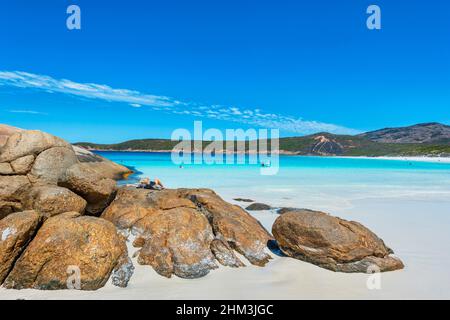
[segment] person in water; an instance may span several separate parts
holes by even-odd
[[[147,177],[145,178],[140,180],[139,185],[138,183],[137,188],[142,188],[146,189],[159,190],[165,189],[165,188],[161,181],[157,178],[156,177],[154,181],[152,181]]]

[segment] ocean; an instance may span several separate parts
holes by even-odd
[[[158,178],[169,188],[187,187],[192,188],[212,188],[226,199],[239,198],[250,198],[259,202],[271,202],[267,204],[278,207],[289,206],[323,210],[350,208],[354,201],[373,198],[427,199],[450,199],[450,163],[388,160],[380,159],[298,156],[281,155],[279,161],[279,172],[275,175],[261,175],[261,164],[184,164],[182,168],[172,162],[170,153],[120,152],[97,152],[103,156],[118,163],[135,168],[139,173],[134,177],[147,176],[152,179]]]

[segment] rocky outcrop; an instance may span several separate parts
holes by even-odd
[[[2,124],[0,124],[0,148],[5,144],[10,136],[16,133],[21,131],[21,129],[14,127]]]
[[[228,244],[235,250],[241,254],[250,261],[253,265],[264,266],[271,258],[265,251],[267,243],[272,237],[257,220],[240,207],[226,202],[217,195],[212,190],[206,189],[179,189],[180,194],[194,202],[198,207],[207,217],[212,227],[216,238]]]
[[[64,172],[59,180],[58,185],[69,189],[82,197],[87,201],[86,212],[92,215],[100,215],[103,211],[114,198],[116,191],[116,184],[114,180],[102,177],[102,176],[88,166],[82,163],[79,163],[72,166]]]
[[[210,247],[212,252],[221,265],[232,267],[244,267],[245,265],[235,254],[230,246],[226,243],[221,240],[217,239],[214,239],[211,243]]]
[[[34,182],[43,182],[51,184],[57,184],[66,171],[71,167],[78,163],[77,157],[71,147],[53,147],[40,153],[36,158],[29,175],[31,180]]]
[[[4,176],[0,175],[0,219],[14,212],[22,211],[22,207],[21,198],[22,194],[31,187],[29,179],[25,176],[18,176],[12,175]]]
[[[42,289],[66,289],[72,285],[76,288],[79,279],[79,289],[88,290],[94,290],[104,286],[113,272],[113,283],[125,287],[134,269],[129,258],[124,240],[117,232],[113,224],[103,219],[93,217],[81,216],[77,212],[72,213],[65,213],[48,219],[39,230],[34,238],[17,261],[5,281],[4,286],[8,288],[21,289],[27,288]]]
[[[22,199],[22,208],[35,210],[45,217],[49,217],[68,212],[77,212],[83,214],[85,210],[87,202],[82,198],[73,192],[65,188],[51,185],[39,185],[31,188]]]
[[[110,277],[114,285],[126,286],[133,270],[132,263],[128,256],[125,240],[111,222],[99,218],[82,216],[85,212],[99,215],[114,197],[116,190],[116,182],[101,174],[101,165],[95,170],[87,163],[81,163],[70,144],[61,139],[40,131],[28,131],[0,126],[0,135],[3,139],[0,148],[0,283],[9,288],[63,289],[68,287],[68,278],[76,280],[77,272],[80,271],[80,289],[93,290],[103,286]],[[75,278],[70,278],[69,272],[74,272]]]
[[[10,136],[4,146],[2,147],[0,157],[0,163],[5,162],[10,162],[22,157],[30,155],[36,155],[48,149],[55,147],[60,147],[71,148],[70,144],[59,138],[43,132],[31,130],[29,131],[20,131]]]
[[[246,207],[246,210],[253,211],[257,211],[268,210],[272,209],[272,207],[266,204],[262,203],[254,203]]]
[[[140,248],[138,259],[138,263],[151,265],[159,274],[169,277],[173,274],[185,278],[194,278],[203,276],[216,267],[215,259],[224,266],[236,267],[245,266],[234,254],[234,249],[242,254],[253,264],[262,266],[271,258],[265,251],[267,241],[271,238],[270,234],[252,217],[240,207],[231,205],[223,200],[211,190],[205,189],[181,189],[156,191],[123,187],[119,190],[115,199],[102,215],[102,218],[109,220],[125,232],[130,230],[136,237],[133,245]]]
[[[22,157],[15,160],[11,162],[11,166],[15,174],[22,175],[27,174],[31,169],[35,159],[34,155],[28,155],[23,157]]]
[[[73,145],[73,149],[77,156],[78,160],[88,166],[98,174],[106,178],[117,180],[123,179],[127,177],[134,172],[126,167],[117,163],[111,161],[97,154],[95,154],[90,151],[78,146]]]
[[[205,216],[194,209],[180,207],[166,210],[158,210],[154,214],[148,215],[137,222],[136,228],[142,230],[140,236],[144,241],[137,239],[134,244],[139,247],[139,243],[144,243],[139,255],[138,262],[143,265],[150,265],[160,274],[164,276],[169,277],[173,274],[183,278],[196,278],[204,276],[212,269],[217,268],[214,257],[210,249],[210,244],[214,237],[212,230]]]
[[[108,208],[106,208],[101,217],[112,222],[121,230],[133,229],[136,223],[148,215],[155,213],[157,209],[151,204],[150,200],[147,196],[152,192],[150,190],[123,187],[118,190],[117,195],[115,199]]]
[[[0,283],[1,285],[12,268],[14,263],[37,231],[40,220],[40,215],[33,211],[28,211],[11,214],[4,219],[0,220]]]
[[[282,252],[291,257],[315,264],[319,266],[333,271],[348,272],[368,272],[369,266],[376,266],[380,272],[402,269],[404,264],[397,258],[391,255],[393,251],[385,245],[383,241],[372,232],[361,224],[331,216],[325,213],[308,210],[300,210],[284,213],[277,218],[272,229],[273,234]]]

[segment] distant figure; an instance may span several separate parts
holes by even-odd
[[[155,190],[160,190],[165,189],[165,188],[161,181],[157,178],[153,181],[152,181],[147,177],[140,180],[138,186],[137,184],[137,188],[141,188]]]

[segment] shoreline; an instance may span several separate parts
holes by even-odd
[[[353,159],[382,160],[407,161],[423,162],[444,163],[450,163],[450,157],[432,156],[428,155],[422,156],[350,156],[328,155],[297,154],[297,153],[286,151],[280,151],[276,154],[289,156],[308,157],[319,157],[330,158]],[[92,152],[121,152],[128,153],[132,152],[143,153],[172,153],[178,151],[168,150],[123,150],[101,149],[86,149]],[[244,153],[238,152],[233,152],[233,154],[242,154]],[[190,154],[196,154],[200,152],[190,152]],[[226,152],[221,153],[224,154],[231,154]],[[249,154],[247,151],[245,154]]]

